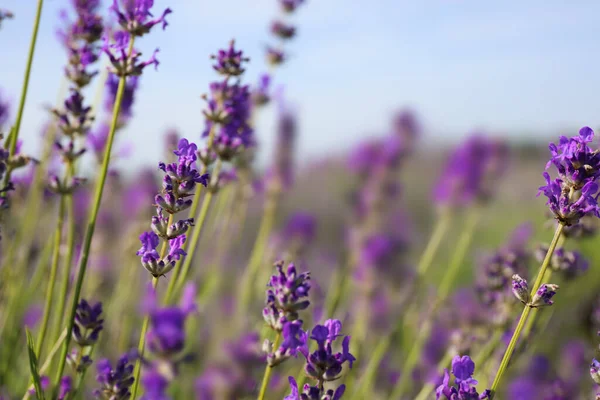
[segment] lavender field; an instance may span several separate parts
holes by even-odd
[[[26,15],[0,7],[0,45],[12,49],[0,78],[0,400],[26,399],[369,400],[473,400],[478,399],[545,400],[600,399],[600,331],[599,218],[600,144],[591,121],[582,120],[569,130],[558,126],[545,134],[504,134],[499,130],[474,129],[462,137],[437,135],[427,114],[399,99],[383,121],[366,109],[380,104],[364,92],[364,110],[347,110],[344,90],[329,105],[326,92],[309,96],[340,120],[373,122],[373,136],[351,131],[335,136],[323,121],[322,132],[307,132],[302,104],[293,99],[316,61],[344,68],[340,60],[320,60],[295,50],[303,38],[302,13],[319,5],[317,0],[272,0],[251,11],[273,15],[260,42],[244,47],[250,37],[219,36],[220,46],[198,57],[199,78],[167,75],[183,57],[168,50],[182,45],[161,39],[175,24],[179,2],[144,0],[27,0]],[[169,108],[169,90],[142,91],[143,85],[153,81],[184,88],[187,98]],[[57,58],[61,60],[60,73],[32,79]],[[35,98],[51,79],[57,92]],[[211,30],[186,41],[185,54]],[[20,45],[14,27],[27,34],[28,46]],[[64,50],[48,59],[48,42]],[[322,151],[308,154],[301,146],[307,142]],[[18,63],[19,85],[9,78]],[[49,40],[45,23],[58,27]],[[150,109],[142,94],[160,103]],[[196,110],[183,121],[180,110]],[[574,121],[566,108],[561,120]],[[156,126],[160,117],[173,128]]]

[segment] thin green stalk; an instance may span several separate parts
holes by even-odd
[[[115,101],[112,118],[101,171],[96,187],[92,211],[90,215],[83,243],[79,265],[79,269],[77,278],[69,316],[67,320],[68,328],[68,332],[72,331],[74,322],[74,318],[86,270],[97,218],[100,207],[105,184],[108,171],[115,134],[118,122],[118,117],[123,97],[126,80],[124,76],[120,78]],[[59,364],[54,381],[54,397],[56,396],[64,369],[69,348],[70,340],[70,335],[68,335],[64,343]],[[128,52],[129,58],[133,49],[134,37],[131,37]]]
[[[46,298],[42,320],[36,345],[36,350],[35,352],[38,359],[41,359],[41,353],[45,339],[49,320],[53,304],[54,290],[56,280],[56,275],[59,263],[62,240],[62,233],[64,221],[65,207],[65,196],[61,194],[59,204],[58,217],[56,225],[53,254],[46,294]]]
[[[135,364],[134,371],[134,380],[131,399],[134,400],[136,396],[139,385],[139,380],[141,369],[141,361],[143,358],[145,350],[145,343],[146,335],[149,325],[150,316],[147,314],[144,318],[138,344],[138,357]],[[161,248],[159,255],[161,260],[167,255],[168,240],[163,240]],[[153,276],[152,283],[152,287],[155,291],[158,283],[158,278]],[[170,226],[173,222],[174,216],[170,213],[168,221],[167,226]]]
[[[369,362],[365,370],[361,380],[362,384],[359,383],[359,390],[354,391],[354,396],[350,399],[355,400],[368,398],[367,394],[372,393],[372,388],[374,385],[377,374],[380,367],[380,363],[375,363]],[[381,360],[384,356],[391,341],[391,336],[387,336],[378,343],[380,343],[373,351],[371,357]],[[386,343],[382,345],[381,343]]]
[[[531,306],[525,305],[517,326],[512,336],[494,379],[491,389],[491,394],[490,399],[493,399],[499,386],[501,379],[507,368],[519,338],[528,316],[531,310]],[[554,236],[541,266],[535,281],[532,287],[530,297],[533,298],[542,283],[543,278],[550,263],[552,256],[560,238],[564,227],[564,226],[561,222],[555,231]]]
[[[261,265],[263,261],[264,254],[269,236],[273,227],[274,222],[277,209],[278,193],[274,192],[270,192],[267,196],[266,202],[259,229],[251,254],[249,263],[245,271],[242,281],[241,295],[239,297],[239,301],[237,309],[238,313],[243,314],[250,301],[253,290],[254,281]]]
[[[63,264],[62,279],[60,289],[60,294],[58,306],[56,314],[56,319],[53,332],[51,336],[52,340],[56,340],[60,332],[63,325],[64,312],[68,296],[68,292],[74,248],[76,224],[74,212],[74,203],[72,194],[67,194],[60,197],[66,201],[66,210],[68,214],[67,235],[66,241],[67,251]],[[65,184],[74,174],[74,167],[72,162],[68,162],[65,178]]]
[[[269,383],[273,367],[268,365],[267,364],[264,374],[259,393],[257,400],[264,400],[265,396]],[[278,332],[273,343],[273,349],[277,349],[281,338],[281,334],[282,333]]]
[[[431,312],[419,332],[410,350],[402,369],[403,373],[399,379],[392,392],[392,398],[401,398],[410,385],[411,372],[414,368],[419,359],[424,346],[430,334],[431,328],[431,321],[435,318],[440,306],[444,304],[449,295],[461,266],[471,244],[480,215],[480,211],[476,209],[468,215],[465,227],[458,241],[456,249],[440,285],[438,292],[437,297],[434,301]]]
[[[434,383],[430,382],[427,382],[415,398],[415,400],[427,400],[430,396],[433,391],[434,391],[435,387]],[[436,371],[440,371],[447,367],[456,353],[449,350],[436,366]]]
[[[39,28],[43,5],[43,0],[38,0],[36,13],[32,35],[30,43],[28,55],[23,82],[22,86],[21,95],[13,132],[10,141],[10,154],[11,156],[15,154],[18,137],[20,130],[28,89],[31,71],[35,50]],[[5,182],[10,181],[10,169],[6,172]]]
[[[188,253],[184,259],[181,269],[177,275],[172,277],[165,296],[165,303],[167,304],[172,300],[173,296],[181,290],[187,278],[200,237],[212,200],[214,196],[214,192],[209,190],[206,194],[203,200],[200,212],[193,228],[187,248]],[[214,169],[212,173],[213,179],[212,179],[215,184],[218,182],[218,177],[222,164],[221,159],[217,159]]]
[[[146,316],[143,321],[138,344],[138,352],[139,356],[135,363],[134,374],[134,381],[131,393],[132,393],[131,398],[133,400],[135,400],[139,386],[139,381],[141,369],[141,363],[140,361],[144,354],[145,350],[145,341],[146,335],[149,325],[149,316]],[[152,286],[155,290],[159,279],[158,278],[152,278]]]

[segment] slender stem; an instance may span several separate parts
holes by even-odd
[[[369,362],[364,372],[363,378],[361,380],[362,384],[359,383],[359,390],[354,391],[354,396],[350,398],[353,400],[364,399],[368,397],[367,394],[372,392],[372,388],[374,384],[380,364]],[[389,335],[379,342],[373,351],[371,357],[380,360],[384,357],[391,340]]]
[[[271,232],[273,226],[277,208],[278,193],[274,192],[270,192],[267,197],[265,207],[257,236],[252,251],[249,263],[242,279],[242,287],[237,310],[239,314],[243,314],[250,301],[255,278],[263,261],[264,253],[268,238]]]
[[[124,92],[126,81],[126,77],[122,76],[119,81],[107,143],[100,175],[97,182],[92,211],[90,215],[83,243],[79,265],[79,269],[77,278],[69,316],[67,320],[68,328],[68,332],[72,331],[74,322],[74,318],[85,274],[90,253],[92,239],[94,234],[96,222],[101,203],[104,188],[108,171],[115,134],[118,122],[118,118]],[[56,396],[64,369],[69,348],[71,334],[68,334],[64,343],[59,363],[54,382],[54,398]],[[128,59],[133,51],[134,38],[132,36],[129,43]]]
[[[36,344],[36,354],[38,359],[40,359],[45,338],[53,302],[54,289],[56,281],[56,277],[60,256],[65,209],[65,196],[61,194],[59,204],[58,217],[56,225],[53,254],[46,294],[46,298],[42,320]]]
[[[74,252],[74,248],[76,224],[74,212],[74,203],[72,194],[62,195],[66,202],[66,207],[68,214],[67,236],[66,240],[67,250],[63,265],[63,273],[60,291],[59,303],[56,314],[57,321],[55,323],[54,330],[51,336],[52,340],[56,340],[63,325],[64,312],[68,296],[69,283],[70,279],[72,261]],[[73,175],[74,166],[72,162],[67,163],[67,172],[65,178],[66,183]]]
[[[43,5],[43,0],[38,0],[36,13],[32,35],[30,43],[27,61],[25,71],[18,110],[13,132],[10,141],[10,154],[11,156],[15,154],[18,137],[20,130],[28,89],[31,71],[35,50],[39,28]],[[6,182],[8,182],[10,178],[10,168],[7,172]]]
[[[421,390],[415,398],[415,400],[427,400],[435,388],[435,384],[431,382],[427,382],[422,388]],[[448,366],[452,359],[456,354],[456,353],[452,351],[448,351],[440,361],[437,365],[436,370],[440,371]]]
[[[402,370],[403,372],[394,388],[391,398],[401,398],[410,385],[411,373],[419,359],[424,346],[429,337],[431,330],[431,321],[435,318],[440,306],[444,303],[448,296],[465,257],[473,239],[476,226],[480,216],[480,211],[476,209],[468,215],[465,227],[460,237],[455,251],[443,278],[430,314],[420,330],[409,352]]]
[[[512,336],[494,379],[491,389],[491,395],[490,399],[493,399],[499,386],[501,379],[507,368],[519,338],[528,316],[531,310],[531,306],[525,305],[517,326]],[[532,287],[530,297],[533,298],[542,283],[543,278],[550,263],[551,259],[560,237],[564,228],[564,224],[560,223],[555,231],[554,236],[541,266],[536,279]]]
[[[150,316],[146,315],[143,321],[138,345],[138,357],[136,361],[133,375],[134,377],[134,381],[131,393],[131,399],[135,400],[136,396],[139,386],[139,381],[141,369],[141,359],[143,358],[145,350],[145,343],[146,335],[149,325],[149,317]],[[158,278],[152,278],[152,286],[155,290],[159,279]]]
[[[448,210],[442,212],[439,219],[437,221],[426,246],[420,258],[417,268],[417,275],[420,280],[428,271],[433,262],[433,261],[441,243],[451,225],[452,216],[451,212]]]
[[[262,382],[257,400],[264,400],[265,396],[269,383],[273,367],[268,365],[267,365],[264,373]],[[273,349],[277,349],[279,345],[279,342],[281,338],[281,334],[282,333],[278,332],[275,338],[273,345]]]
[[[141,369],[141,361],[143,358],[145,350],[145,343],[146,335],[149,325],[150,316],[147,313],[143,321],[138,344],[138,357],[135,364],[134,373],[134,380],[131,399],[134,400],[139,386],[139,380]],[[168,244],[168,240],[163,240],[159,255],[161,260],[164,259],[167,253]],[[152,287],[155,291],[158,283],[158,277],[153,277],[152,282]],[[171,226],[175,217],[170,213],[168,221],[167,226]]]

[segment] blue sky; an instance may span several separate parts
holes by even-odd
[[[303,158],[341,152],[368,135],[384,133],[394,110],[408,106],[417,111],[427,129],[426,143],[455,140],[477,129],[516,136],[564,133],[584,125],[600,126],[597,97],[600,92],[598,40],[593,28],[600,13],[600,1],[539,0],[521,1],[383,0],[309,0],[294,18],[300,33],[289,48],[291,54],[290,63],[276,73],[276,84],[284,86],[286,95],[299,112],[301,133],[298,150]],[[135,110],[135,118],[120,140],[134,143],[133,163],[155,163],[163,153],[161,138],[167,128],[176,127],[188,138],[197,140],[202,129],[202,95],[215,77],[208,56],[234,38],[252,59],[245,78],[252,84],[265,69],[262,52],[269,41],[268,24],[277,13],[276,0],[155,0],[156,13],[168,6],[173,9],[166,32],[156,30],[141,40],[140,47],[148,55],[154,47],[160,47],[158,71],[148,70],[143,77]],[[46,117],[42,106],[56,102],[65,55],[54,34],[59,25],[58,12],[70,3],[66,0],[46,0],[22,133],[27,148],[34,152],[38,147],[38,132]],[[4,0],[2,6],[16,13],[16,19],[4,23],[0,33],[0,45],[3,55],[0,89],[17,102],[36,0]],[[274,132],[274,112],[267,110],[258,117],[257,134],[263,145],[262,160],[268,156]]]

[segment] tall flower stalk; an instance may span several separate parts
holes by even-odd
[[[589,147],[594,137],[594,131],[588,127],[583,127],[577,136],[569,138],[562,136],[558,144],[551,143],[549,147],[551,156],[546,169],[553,165],[558,173],[558,177],[552,180],[548,171],[543,173],[547,185],[540,186],[538,195],[543,193],[547,198],[547,205],[558,223],[555,233],[529,293],[527,282],[518,276],[513,279],[513,292],[524,304],[524,308],[494,378],[491,389],[491,399],[495,396],[499,387],[501,380],[509,364],[516,346],[531,310],[545,304],[552,305],[551,298],[556,290],[557,286],[543,283],[548,268],[565,227],[577,225],[584,216],[592,215],[600,218],[600,208],[597,202],[598,185],[597,181],[600,176],[600,152]]]
[[[123,11],[119,8],[117,0],[115,0],[111,8],[123,30],[115,33],[115,41],[112,45],[105,36],[103,50],[107,55],[112,65],[111,72],[120,78],[114,104],[112,118],[100,173],[98,178],[92,207],[84,237],[78,269],[78,273],[70,311],[67,321],[67,328],[68,332],[72,331],[78,302],[89,258],[91,246],[110,162],[112,149],[119,118],[119,114],[126,86],[127,77],[141,75],[145,67],[152,64],[156,66],[158,62],[154,55],[147,61],[140,62],[141,53],[134,50],[134,41],[137,36],[142,36],[147,33],[157,24],[162,23],[164,29],[166,25],[165,16],[172,11],[167,8],[160,18],[151,19],[150,9],[152,2],[137,1],[125,2]],[[56,394],[66,361],[71,337],[68,335],[63,346],[54,382],[54,389]]]
[[[250,92],[248,86],[241,84],[241,79],[245,71],[245,65],[249,60],[242,51],[235,48],[235,42],[231,41],[228,48],[219,50],[217,54],[210,57],[216,61],[212,68],[224,77],[223,81],[211,82],[209,95],[203,97],[207,103],[207,108],[203,112],[206,120],[206,124],[203,136],[207,138],[206,147],[197,154],[202,166],[202,172],[212,171],[212,179],[209,191],[204,198],[197,218],[197,224],[193,227],[189,243],[184,247],[190,254],[176,267],[174,275],[169,284],[165,297],[166,304],[182,288],[187,278],[206,218],[215,193],[219,190],[219,178],[224,163],[233,162],[244,153],[245,149],[254,146],[253,130],[249,124],[250,114]],[[196,216],[196,211],[201,199],[200,193],[197,192],[192,202],[190,214]]]

